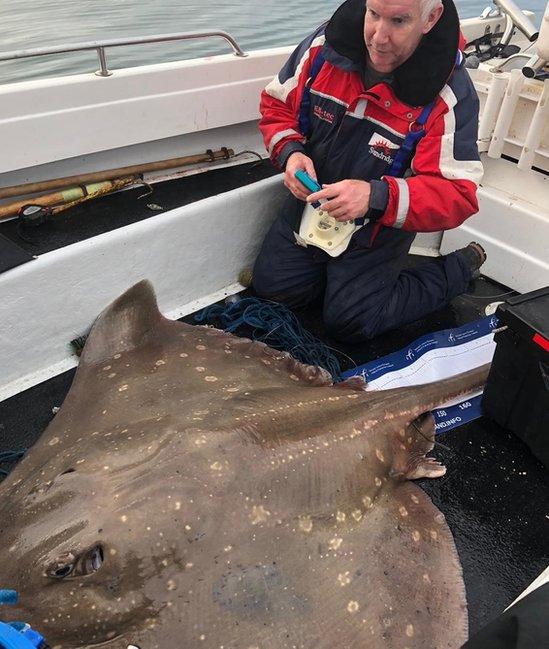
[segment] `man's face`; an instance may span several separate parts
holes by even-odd
[[[437,7],[425,18],[421,17],[420,0],[368,0],[364,23],[364,38],[371,65],[376,71],[383,73],[390,73],[410,57],[417,47],[423,35],[427,33],[436,23],[442,13],[442,6]]]

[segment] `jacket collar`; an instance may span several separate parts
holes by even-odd
[[[422,40],[412,56],[394,71],[391,86],[397,98],[410,106],[422,106],[435,99],[448,80],[454,67],[459,46],[460,30],[458,15],[453,0],[443,0],[444,12],[435,26]],[[327,44],[333,52],[326,51],[326,58],[339,67],[347,70],[360,69],[364,66],[368,55],[363,36],[363,26],[366,4],[364,0],[346,0],[336,11],[328,23],[325,31]]]

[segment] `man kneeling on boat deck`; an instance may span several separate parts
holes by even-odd
[[[478,243],[407,270],[406,257],[416,233],[453,229],[478,210],[476,191],[483,173],[477,147],[478,99],[459,50],[461,36],[458,17],[452,0],[367,0],[347,0],[332,17],[299,45],[279,73],[262,93],[260,128],[273,162],[285,170],[284,183],[291,192],[278,219],[267,234],[252,273],[253,286],[259,295],[297,308],[324,294],[324,321],[329,333],[347,341],[361,341],[426,315],[464,292],[486,257]],[[314,236],[303,231],[304,207],[320,200],[322,212],[334,218],[324,227],[353,232],[336,256],[326,247],[332,244],[318,237],[324,248],[309,243]],[[320,182],[322,189],[311,194],[294,174],[301,169]]]

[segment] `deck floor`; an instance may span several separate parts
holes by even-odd
[[[468,601],[471,634],[496,616],[547,567],[547,494],[549,490],[549,474],[520,439],[483,418],[437,436],[439,443],[433,452],[449,469],[441,479],[419,481],[420,485],[444,514],[453,533],[463,568]],[[340,352],[342,370],[400,349],[425,333],[465,324],[484,315],[484,307],[507,292],[506,288],[481,277],[473,285],[470,292],[455,299],[449,306],[418,321],[359,346],[345,346],[323,335],[319,306],[297,313],[304,326]],[[52,408],[62,405],[74,375],[74,369],[0,403],[0,451],[29,447],[41,434],[53,416]],[[20,241],[21,246],[37,254],[66,244],[75,221],[68,218],[49,229],[34,245]],[[183,192],[181,181],[177,187],[172,186],[162,195],[160,186],[149,200],[173,208],[170,196]],[[272,172],[266,167],[250,165],[249,183]],[[126,224],[117,201],[114,206],[108,203],[111,215],[119,212],[114,228]],[[13,240],[18,240],[14,222],[3,225],[0,231]],[[231,173],[222,176],[225,189],[243,183],[232,179]],[[208,180],[195,178],[194,187],[203,182],[199,195],[207,192]],[[94,222],[80,237],[93,236],[98,224]],[[105,218],[100,205],[90,204],[84,208],[98,210],[98,218]],[[410,264],[417,263],[417,258],[410,257]],[[110,199],[121,200],[119,194]],[[185,195],[186,203],[193,197]]]

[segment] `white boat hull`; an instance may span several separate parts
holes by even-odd
[[[155,287],[161,311],[169,318],[178,318],[243,289],[237,282],[239,271],[253,263],[265,231],[274,218],[285,196],[278,176],[194,203],[43,255],[33,261],[15,268],[0,275],[0,293],[2,300],[0,346],[0,401],[75,366],[78,361],[69,342],[86,333],[97,316],[110,302],[139,280],[149,279]]]

